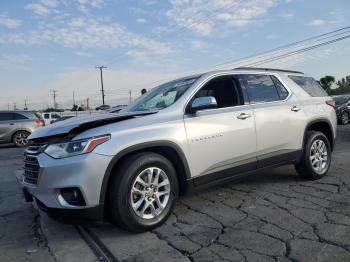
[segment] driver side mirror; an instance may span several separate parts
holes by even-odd
[[[192,103],[189,111],[192,115],[193,114],[200,110],[217,108],[217,102],[214,96],[207,96],[207,97],[203,97],[195,98]]]

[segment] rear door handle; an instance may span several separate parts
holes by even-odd
[[[252,116],[250,114],[242,113],[236,117],[239,119],[244,120]]]
[[[296,112],[300,111],[301,109],[299,107],[295,106],[294,105],[291,109],[291,111]]]

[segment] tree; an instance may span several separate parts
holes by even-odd
[[[331,76],[330,76],[326,75],[328,76],[323,77],[320,79],[320,83],[323,89],[329,94],[331,93],[331,87],[335,82],[335,77]]]
[[[350,76],[345,76],[347,77],[344,77],[340,80],[337,82],[338,88],[336,89],[338,89],[340,94],[346,94],[350,93]]]
[[[78,111],[78,105],[74,104],[71,110],[72,111]]]

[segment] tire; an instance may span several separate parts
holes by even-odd
[[[340,117],[340,123],[343,125],[347,125],[349,122],[349,113],[345,111],[343,112],[342,113]]]
[[[301,159],[300,163],[295,165],[297,172],[303,177],[310,180],[316,180],[321,178],[325,176],[330,168],[332,153],[330,144],[326,136],[322,133],[318,131],[308,131],[306,135],[306,139],[304,147],[302,159]],[[324,150],[320,150],[321,147]],[[314,163],[313,165],[312,160]]]
[[[161,155],[154,153],[143,152],[131,156],[124,160],[118,168],[112,173],[112,177],[109,185],[108,206],[113,222],[126,230],[134,232],[143,232],[154,228],[162,224],[170,216],[178,197],[178,182],[175,169],[169,160]],[[148,173],[152,173],[151,184],[148,177]],[[158,172],[158,185],[156,181],[156,175]],[[143,212],[141,211],[148,206]],[[162,183],[167,185],[162,186]]]
[[[30,134],[29,132],[22,130],[21,131],[17,131],[13,136],[12,138],[12,142],[14,143],[16,147],[24,147],[28,145],[28,141],[27,139]]]

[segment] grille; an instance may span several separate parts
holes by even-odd
[[[24,154],[24,164],[23,169],[24,167],[23,179],[25,183],[36,185],[38,182],[39,171],[40,167],[38,161],[36,157],[41,151],[43,145],[30,145],[27,149]]]

